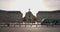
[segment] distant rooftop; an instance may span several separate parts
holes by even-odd
[[[40,11],[37,13],[60,13],[60,10],[56,10],[54,11]]]
[[[60,13],[60,10],[55,10],[53,11],[40,11],[37,13]],[[12,11],[0,10],[0,13],[22,13],[19,11]],[[29,8],[29,11],[26,13],[31,14],[32,13]]]
[[[56,10],[53,12],[60,12],[60,10]]]
[[[22,13],[19,11],[10,11],[0,10],[0,13]]]

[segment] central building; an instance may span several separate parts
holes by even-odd
[[[25,23],[34,23],[36,19],[35,17],[30,10],[30,8],[28,12],[26,12],[26,14],[23,20],[24,20]]]

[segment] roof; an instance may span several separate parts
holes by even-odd
[[[53,11],[40,11],[36,14],[43,13],[60,13],[60,10],[57,10]]]
[[[21,15],[21,12],[19,11],[10,11],[0,10],[0,13],[20,13]]]
[[[26,14],[33,14],[31,13],[33,12],[30,11],[26,12]]]
[[[7,11],[7,13],[22,13],[19,11]]]
[[[56,10],[53,12],[59,12],[60,14],[60,10]]]

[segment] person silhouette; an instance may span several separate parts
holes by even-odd
[[[8,28],[10,24],[7,24]]]

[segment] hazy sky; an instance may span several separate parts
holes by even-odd
[[[60,0],[0,0],[0,9],[9,10],[20,10],[24,15],[26,11],[27,12],[30,7],[31,11],[34,15],[39,11],[44,11],[42,10],[46,11],[51,10],[49,11],[54,10],[58,10],[59,9],[60,11],[60,3],[59,5],[60,1]]]

